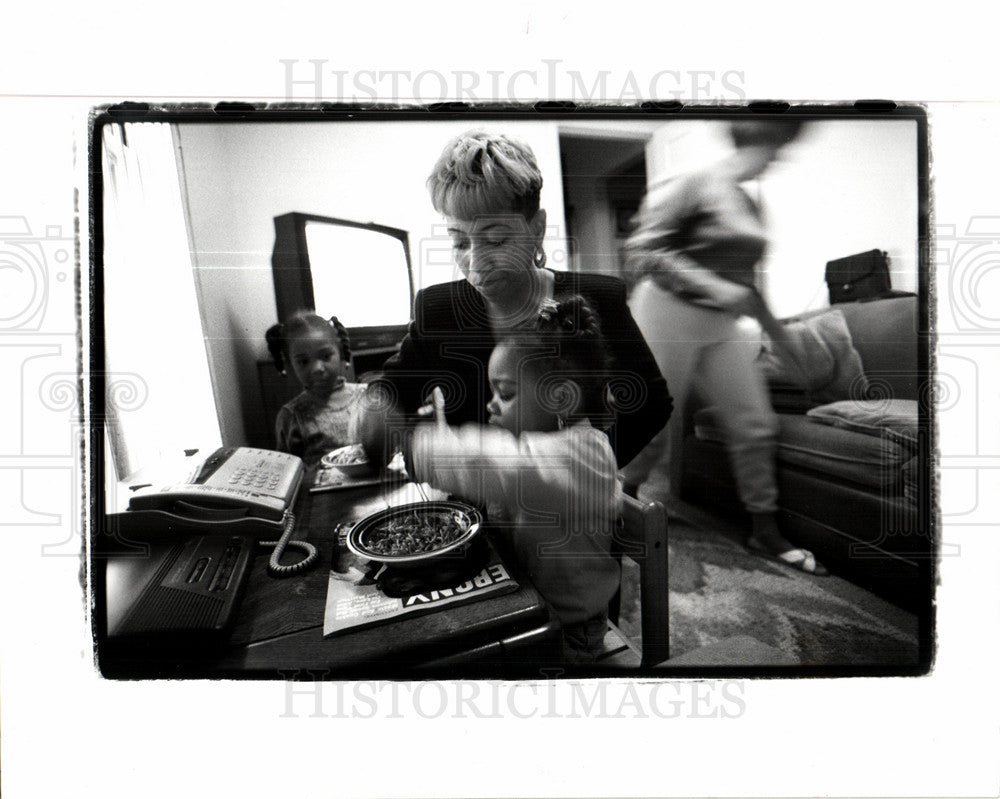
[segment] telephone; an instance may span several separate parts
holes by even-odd
[[[293,506],[303,479],[305,469],[301,459],[291,454],[249,447],[231,447],[218,449],[207,458],[192,481],[160,488],[149,486],[134,487],[127,511],[118,517],[119,529],[136,534],[151,534],[158,537],[176,532],[244,534],[257,539],[279,536],[278,540],[264,540],[259,543],[275,547],[269,565],[270,573],[281,576],[296,573],[308,567],[316,557],[316,549],[306,542],[290,540],[294,524]],[[291,565],[280,565],[281,554],[288,545],[307,552],[306,558]]]
[[[249,579],[255,545],[273,546],[267,569],[272,575],[282,577],[297,574],[318,561],[317,549],[307,542],[291,540],[295,519],[292,509],[305,473],[303,461],[291,454],[246,447],[219,448],[206,459],[190,482],[159,488],[149,485],[135,486],[126,511],[108,517],[109,526],[132,537],[149,541],[148,557],[110,557],[106,563],[108,638],[119,642],[137,638],[144,642],[169,641],[204,641],[222,634],[233,622],[243,588]],[[305,551],[305,557],[292,564],[279,563],[286,546]]]
[[[265,531],[281,531],[284,514],[293,504],[302,481],[305,468],[300,458],[286,453],[246,447],[231,447],[217,450],[206,459],[198,473],[191,482],[159,488],[137,487],[129,502],[129,511],[157,511],[175,517],[179,520],[211,528],[220,526],[250,528],[256,526]]]

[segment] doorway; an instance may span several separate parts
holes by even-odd
[[[612,138],[561,134],[560,139],[565,214],[570,257],[570,270],[621,276],[624,264],[623,247],[631,229],[631,222],[646,192],[645,138]]]

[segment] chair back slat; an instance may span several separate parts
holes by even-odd
[[[641,667],[648,668],[664,661],[669,657],[669,626],[668,559],[666,514],[660,502],[644,503],[625,495],[622,510],[622,523],[617,530],[621,540],[616,542],[615,551],[628,556],[638,564],[640,576],[641,628],[642,632]]]

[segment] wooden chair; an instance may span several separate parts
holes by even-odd
[[[609,628],[605,640],[605,651],[597,661],[600,666],[649,669],[669,658],[668,563],[666,512],[660,502],[644,503],[625,495],[623,502],[622,514],[613,543],[613,552],[619,559],[628,558],[637,564],[640,572],[641,648],[620,630],[621,591],[614,597],[609,607]]]

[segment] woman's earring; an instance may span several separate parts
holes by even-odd
[[[544,267],[547,260],[546,254],[540,246],[536,246],[533,257],[535,266],[540,269]]]
[[[560,430],[564,429],[565,425],[565,422],[562,416],[557,416],[557,429]]]

